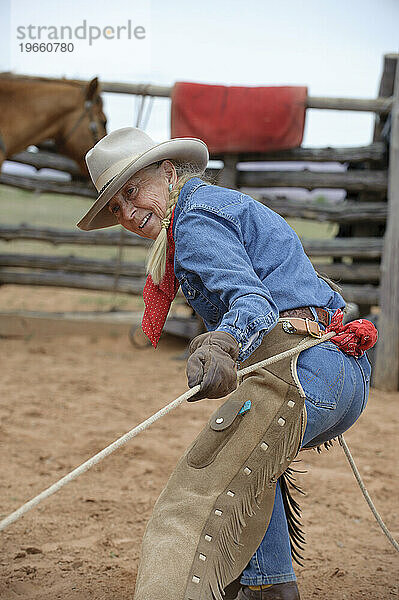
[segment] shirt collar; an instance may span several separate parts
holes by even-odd
[[[174,217],[172,225],[172,231],[173,239],[175,236],[175,232],[176,224],[178,220],[180,212],[184,207],[189,200],[194,191],[203,185],[207,185],[198,177],[193,177],[186,182],[183,186],[179,194],[178,200],[174,210]]]

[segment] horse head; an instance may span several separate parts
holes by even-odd
[[[103,106],[102,99],[99,92],[99,85],[98,78],[94,77],[82,90],[81,102],[71,111],[64,117],[62,126],[55,138],[56,145],[59,152],[73,158],[78,164],[83,175],[88,176],[88,172],[84,157],[88,150],[94,146],[98,141],[106,135],[106,126],[107,120],[103,110]]]

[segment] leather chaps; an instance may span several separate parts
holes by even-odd
[[[277,480],[290,464],[299,451],[306,424],[304,394],[297,375],[297,355],[250,373],[211,417],[208,423],[182,456],[156,503],[144,535],[134,600],[222,600],[225,588],[240,575],[259,546],[268,526],[272,514]],[[245,367],[299,345],[306,336],[285,334],[281,320],[264,339],[261,345],[241,366]]]

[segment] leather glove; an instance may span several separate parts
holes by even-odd
[[[225,332],[219,331],[214,331],[199,335],[192,340],[189,347],[190,356],[187,362],[186,370],[188,382],[190,388],[200,384],[201,388],[195,395],[188,400],[190,402],[199,400],[203,398],[222,398],[237,388],[237,369],[236,362],[239,351],[238,343],[233,336]]]

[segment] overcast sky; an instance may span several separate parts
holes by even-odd
[[[135,82],[147,82],[171,85],[176,81],[191,81],[232,85],[307,85],[312,96],[374,97],[378,90],[383,53],[398,52],[399,32],[399,0],[249,0],[245,3],[234,0],[171,1],[159,0],[68,0],[41,0],[35,3],[30,0],[1,0],[0,69],[22,73],[87,78],[97,75],[104,80]],[[304,145],[352,145],[369,143],[372,129],[372,116],[368,114],[311,110],[307,114]],[[60,35],[60,26],[79,27],[86,21],[86,38],[89,27],[108,28],[109,37],[120,27],[127,26],[129,19],[132,31],[139,26],[138,38],[127,39],[127,30],[120,29],[120,39],[96,39],[90,44],[88,39],[73,39],[74,51],[61,53],[28,53],[20,44],[37,41],[48,41],[49,30],[42,29],[42,40],[28,38],[28,25],[35,25],[30,34],[37,38],[37,26],[53,27],[52,36]],[[133,97],[105,94],[105,108],[109,121],[109,131],[135,123],[135,101]],[[158,142],[169,137],[169,100],[155,100],[147,130]]]

